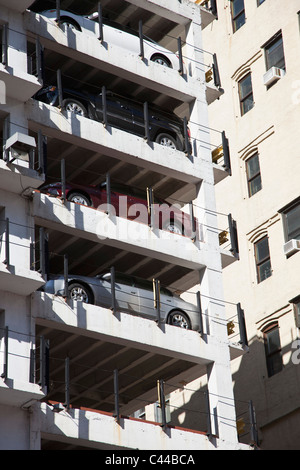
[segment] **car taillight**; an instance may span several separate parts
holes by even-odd
[[[190,140],[191,136],[191,132],[188,126],[187,127],[187,131],[188,137]]]

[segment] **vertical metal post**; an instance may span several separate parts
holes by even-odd
[[[153,285],[154,301],[154,305],[156,312],[157,323],[159,324],[161,323],[160,306],[160,281],[156,279],[153,279]]]
[[[58,25],[60,26],[60,0],[56,0],[56,20]]]
[[[198,330],[202,338],[203,336],[203,316],[202,312],[201,297],[200,291],[197,291],[196,295],[197,299],[197,303],[199,315],[199,330]]]
[[[230,158],[229,143],[224,130],[222,133],[222,145],[223,151],[224,165],[223,165],[226,170],[231,176],[231,165]]]
[[[45,234],[44,229],[42,226],[39,230],[39,241],[40,247],[39,251],[40,257],[40,263],[39,270],[43,278],[45,277],[46,273],[45,253]]]
[[[144,57],[144,51],[143,34],[143,24],[141,19],[139,22],[139,33],[140,47],[140,51],[139,55],[143,61]]]
[[[39,82],[43,82],[44,77],[44,73],[43,54],[43,46],[42,46],[40,41],[39,36],[37,36],[36,41],[36,71],[37,77]]]
[[[30,350],[30,365],[29,378],[29,382],[31,383],[35,383],[36,379],[36,372],[35,374],[36,366],[36,352],[34,348],[32,347]]]
[[[149,117],[149,109],[147,101],[146,103],[145,101],[143,106],[144,112],[144,119],[145,135],[145,139],[148,143],[150,140],[150,134]]]
[[[106,128],[108,123],[107,114],[107,105],[106,92],[106,88],[104,85],[102,88],[102,122],[105,128]]]
[[[5,258],[4,265],[5,263],[8,267],[10,264],[10,246],[9,248],[10,242],[10,231],[9,218],[6,218],[6,228],[5,247]]]
[[[8,377],[8,341],[9,333],[8,326],[5,327],[4,336],[4,351],[3,368],[3,372],[1,375],[1,376],[5,381]]]
[[[115,288],[115,268],[113,267],[110,268],[111,280],[111,309],[114,314],[116,310],[116,305]]]
[[[238,303],[237,306],[238,320],[239,324],[240,336],[240,344],[247,346],[248,346],[248,342],[247,335],[245,319],[244,312],[242,308],[240,303]]]
[[[99,32],[99,36],[98,38],[100,41],[102,43],[104,39],[103,30],[103,23],[102,8],[100,0],[98,3],[98,14]]]
[[[121,421],[120,420],[120,416],[119,397],[119,376],[117,368],[116,370],[115,368],[113,373],[114,381],[114,394],[115,406],[115,410],[114,417],[115,417],[117,422]]]
[[[217,18],[217,4],[216,0],[211,0],[211,5],[210,9],[213,15],[215,15]]]
[[[8,161],[9,159],[9,151],[10,150],[6,149],[6,143],[9,137],[10,133],[10,116],[7,116],[3,121],[3,157],[4,161]]]
[[[209,393],[208,391],[203,393],[205,393],[206,402],[207,418],[207,436],[210,437],[212,436],[211,416],[210,404],[209,397]]]
[[[70,374],[69,357],[66,357],[65,360],[65,403],[64,405],[68,411],[69,407],[70,409]]]
[[[30,244],[30,270],[35,270],[35,255],[34,244],[32,241]]]
[[[161,424],[163,428],[165,428],[167,424],[166,415],[166,406],[164,388],[164,381],[160,379],[160,380],[157,381],[158,393],[158,400],[159,406],[161,410]]]
[[[66,299],[69,298],[68,280],[68,255],[65,254],[64,257],[64,296]]]
[[[191,240],[196,241],[196,235],[197,237],[196,228],[196,222],[194,214],[193,204],[192,200],[189,204],[190,213],[191,223]]]
[[[238,258],[239,254],[238,241],[237,234],[237,230],[236,223],[233,219],[231,214],[229,214],[228,217],[229,232],[230,234],[231,246],[230,250],[234,255],[234,256]]]
[[[177,44],[178,42],[178,47],[177,45],[178,50],[179,66],[179,67],[178,71],[181,76],[183,73],[183,68],[184,70],[183,64],[182,47],[182,42],[181,37],[178,37]]]
[[[256,418],[255,411],[252,400],[249,401],[249,405],[250,425],[250,434],[252,443],[256,445],[257,446],[259,446],[258,436]]]
[[[184,132],[185,150],[186,155],[189,157],[190,155],[190,144],[189,140],[188,131],[187,118],[185,117],[183,118]]]
[[[41,130],[39,130],[38,133],[38,172],[46,175],[47,169],[47,138],[43,135]]]
[[[42,389],[46,389],[45,392],[47,394],[49,383],[49,341],[45,340],[43,336],[40,336],[40,385]]]
[[[63,105],[63,97],[62,84],[62,80],[61,71],[59,68],[57,71],[57,84],[58,92],[59,104],[59,108],[62,109]]]
[[[66,199],[66,184],[65,167],[65,161],[63,158],[61,161],[61,181],[62,195],[61,197],[63,201],[64,203]]]
[[[214,83],[217,88],[221,87],[221,83],[220,78],[218,65],[217,58],[216,54],[214,52],[213,57],[213,69]]]
[[[112,212],[110,210],[111,206],[111,188],[110,179],[110,175],[108,172],[106,175],[106,186],[107,204],[107,208],[106,213],[109,214]]]
[[[2,56],[2,64],[5,66],[9,65],[8,64],[8,24],[4,24],[2,27],[2,52],[1,50]]]
[[[155,222],[155,217],[154,219],[155,213],[154,215],[153,193],[153,189],[151,188],[147,188],[147,198],[148,216],[148,223],[150,227],[154,228]]]

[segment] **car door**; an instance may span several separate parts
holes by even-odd
[[[132,277],[121,273],[116,273],[115,278],[115,296],[118,309],[122,311],[126,311],[138,313],[139,311],[139,305],[138,290],[134,284],[134,281]]]

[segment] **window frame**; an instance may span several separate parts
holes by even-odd
[[[263,47],[264,51],[265,59],[266,71],[270,70],[272,67],[276,67],[286,71],[285,56],[284,52],[283,39],[282,31],[280,30],[271,38],[265,43]],[[279,41],[280,39],[282,43],[282,51],[283,55],[284,67],[278,65],[278,63],[274,64],[270,64],[269,59],[269,57],[267,51]]]
[[[240,29],[245,23],[246,22],[245,5],[245,1],[243,0],[243,8],[240,12],[235,15],[234,14],[233,8],[234,2],[236,0],[230,0],[231,6],[231,15],[232,21],[233,33],[234,33]],[[244,21],[239,27],[235,26],[237,25],[236,22],[241,16],[244,16]]]
[[[246,167],[247,182],[248,190],[248,194],[249,198],[253,196],[262,189],[262,183],[260,166],[259,157],[259,153],[255,152],[248,158],[247,159],[245,163]],[[258,172],[251,176],[249,174],[249,163],[253,158],[257,157],[258,163]],[[259,175],[260,181],[260,187],[257,191],[253,192],[252,192],[251,188],[251,184]]]
[[[241,116],[242,116],[248,113],[254,106],[254,99],[252,81],[252,74],[250,70],[249,72],[245,74],[242,78],[238,80],[238,92],[239,96],[240,108]],[[251,85],[251,92],[247,93],[246,95],[242,97],[241,90],[241,86],[242,82],[248,78],[250,75]],[[245,111],[244,102],[245,104],[246,100],[251,96],[252,96],[252,105],[249,109]]]
[[[278,373],[282,371],[283,367],[282,352],[280,337],[280,330],[279,326],[278,321],[274,321],[266,326],[263,330],[263,334],[265,350],[265,354],[268,376],[271,377]],[[276,331],[278,335],[278,347],[273,350],[269,347],[269,342],[270,334]],[[279,356],[280,360],[280,366],[278,369],[278,364],[277,360]]]
[[[254,244],[254,253],[256,269],[257,277],[257,282],[260,283],[272,276],[272,272],[271,259],[269,245],[269,239],[268,235],[265,235],[256,242]],[[261,259],[258,259],[257,252],[257,250],[258,244],[264,242],[262,241],[267,240],[268,246],[268,255]],[[270,267],[270,273],[271,274],[266,277],[262,278],[260,269],[262,266],[264,264],[269,261]]]
[[[290,212],[299,206],[300,208],[300,198],[298,198],[292,202],[287,206],[278,212],[282,213],[283,224],[284,236],[285,242],[287,242],[293,239],[296,239],[292,235],[289,239],[288,225],[287,220],[288,213]],[[296,237],[299,241],[300,237],[300,218],[299,221],[299,227],[297,230],[299,234],[299,238]],[[293,233],[296,231],[292,232]]]

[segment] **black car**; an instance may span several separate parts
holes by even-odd
[[[145,136],[144,106],[143,103],[137,102],[110,92],[106,92],[107,123],[112,126],[132,133],[141,136]],[[191,150],[190,145],[186,150],[185,139],[185,133],[183,121],[173,113],[168,113],[162,110],[149,105],[149,134],[150,140],[181,151]],[[97,121],[103,122],[103,102],[102,93],[95,95],[86,92],[63,88],[63,98],[62,105],[64,109]],[[33,98],[54,106],[59,106],[59,94],[57,86],[48,86],[41,89]]]

